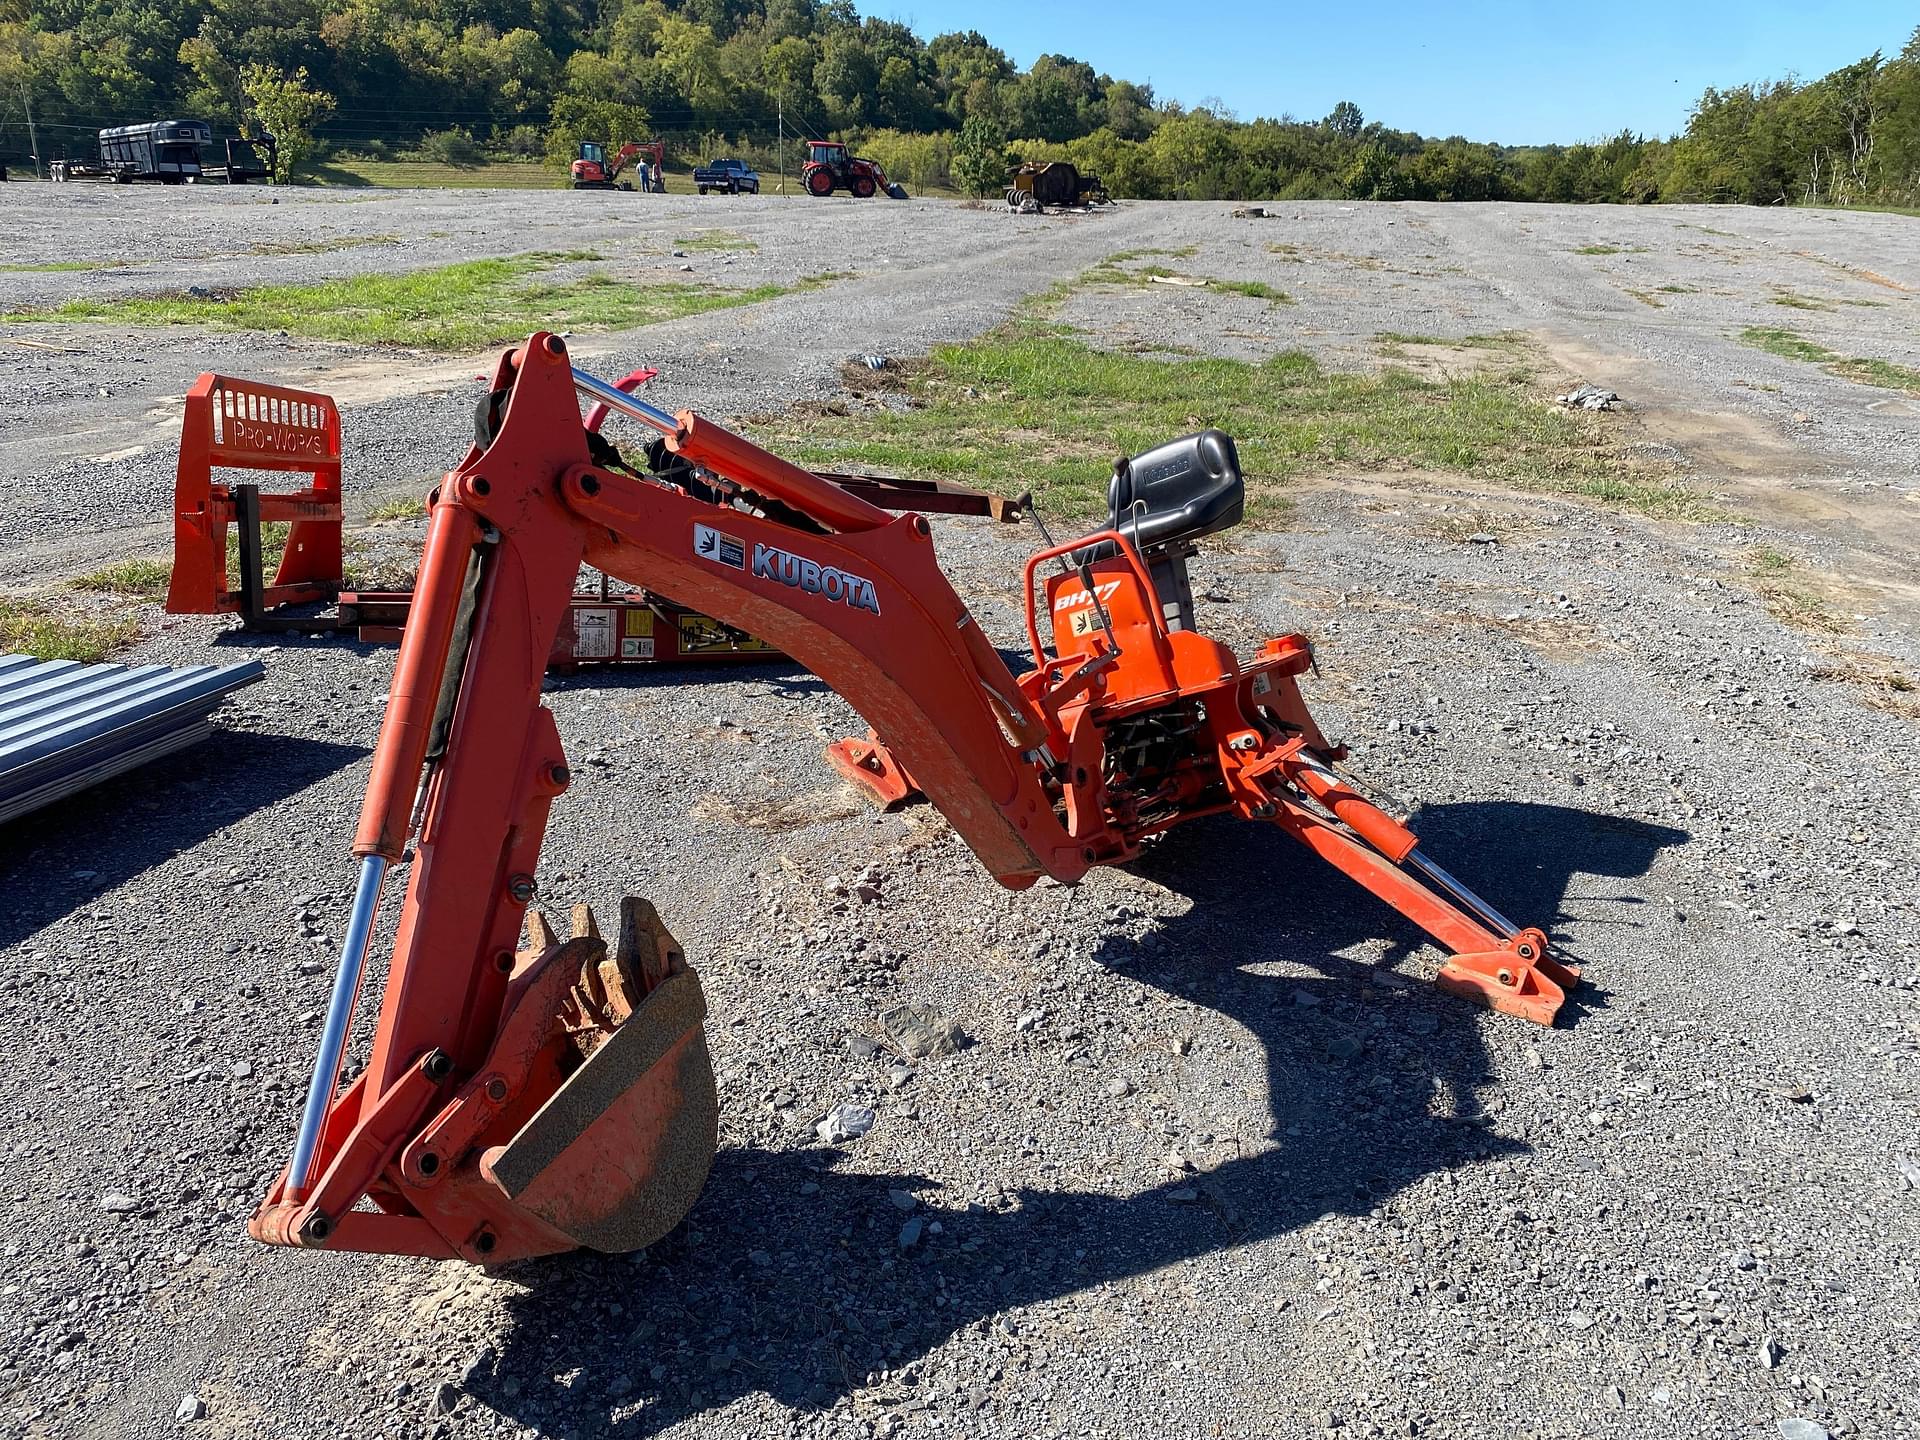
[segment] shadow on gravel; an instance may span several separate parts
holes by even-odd
[[[0,827],[0,883],[14,899],[0,910],[0,946],[9,946],[90,902],[94,897],[203,842],[219,830],[367,756],[365,747],[274,734],[216,729],[208,740]],[[257,864],[237,850],[229,860],[252,872]]]
[[[1490,1078],[1479,1012],[1424,985],[1377,985],[1383,962],[1348,960],[1335,953],[1387,935],[1397,951],[1419,948],[1418,932],[1282,834],[1226,819],[1189,826],[1135,868],[1193,903],[1141,942],[1115,933],[1098,956],[1112,971],[1243,1023],[1265,1048],[1272,1121],[1263,1149],[1128,1195],[1019,1189],[986,1206],[918,1209],[928,1231],[904,1254],[896,1241],[904,1217],[887,1192],[926,1188],[916,1176],[836,1173],[834,1150],[724,1150],[692,1219],[642,1257],[568,1256],[523,1267],[503,1350],[475,1369],[465,1389],[477,1401],[548,1436],[647,1435],[756,1391],[799,1410],[831,1407],[878,1369],[896,1370],[1006,1311],[1290,1232],[1329,1214],[1364,1214],[1429,1174],[1525,1150],[1483,1127],[1477,1095]],[[1559,807],[1499,804],[1436,806],[1418,818],[1436,856],[1524,922],[1547,925],[1579,902],[1570,869],[1623,878],[1643,873],[1660,848],[1686,836]],[[1107,1071],[1069,1069],[1069,1084],[1099,1085]],[[988,1405],[991,1389],[984,1377],[958,1403]],[[894,1408],[912,1405],[913,1386],[889,1382]],[[1249,969],[1285,961],[1286,976]]]

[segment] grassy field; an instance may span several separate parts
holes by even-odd
[[[1286,508],[1285,482],[1342,465],[1451,472],[1525,489],[1579,496],[1660,516],[1685,516],[1699,509],[1695,496],[1609,440],[1604,421],[1553,407],[1535,392],[1521,337],[1506,334],[1451,341],[1388,333],[1382,353],[1412,342],[1510,351],[1510,362],[1474,373],[1431,378],[1400,367],[1358,372],[1328,371],[1303,352],[1283,352],[1259,364],[1222,358],[1132,354],[1099,349],[1055,317],[1066,300],[1081,290],[1147,285],[1167,268],[1147,257],[1189,258],[1190,251],[1136,250],[1117,253],[1032,298],[1021,317],[971,342],[935,347],[928,359],[876,373],[848,367],[848,388],[903,388],[909,404],[844,415],[792,412],[774,419],[802,462],[828,468],[855,466],[914,475],[971,475],[1010,494],[1027,488],[1070,515],[1098,514],[1115,450],[1136,453],[1172,436],[1216,425],[1234,435],[1248,477],[1250,509],[1271,516]],[[1285,296],[1262,285],[1214,281],[1211,286],[1286,304]]]
[[[1748,327],[1739,335],[1742,341],[1775,355],[1820,365],[1830,373],[1860,383],[1911,393],[1920,393],[1920,370],[1875,358],[1843,356],[1790,330],[1774,327]]]
[[[1249,479],[1250,505],[1270,515],[1284,506],[1286,480],[1341,465],[1447,471],[1527,489],[1582,496],[1659,515],[1686,515],[1695,501],[1661,474],[1618,455],[1592,420],[1543,404],[1519,369],[1431,380],[1402,369],[1355,373],[1327,371],[1305,354],[1287,352],[1258,365],[1218,358],[1168,359],[1100,351],[1058,326],[1029,320],[965,344],[936,347],[928,361],[872,378],[905,388],[912,405],[844,416],[792,415],[775,420],[795,447],[794,458],[823,467],[861,466],[914,475],[965,475],[1011,493],[1029,487],[1056,508],[1079,517],[1098,513],[1115,450],[1137,452],[1174,435],[1217,424],[1233,432]]]
[[[327,186],[363,188],[562,188],[566,176],[549,166],[530,162],[495,162],[459,167],[428,161],[378,161],[352,157],[336,157],[314,166],[298,176],[299,182]]]
[[[604,270],[579,267],[603,258],[593,252],[546,252],[461,263],[400,274],[369,274],[312,284],[259,287],[224,296],[180,296],[72,301],[52,309],[11,313],[0,318],[19,321],[87,321],[273,331],[313,338],[447,350],[477,349],[543,329],[572,331],[621,329],[767,300],[797,288],[816,288],[838,276],[811,276],[794,286],[765,285],[737,290],[701,284],[652,282],[641,284]],[[565,266],[564,275],[541,278]]]

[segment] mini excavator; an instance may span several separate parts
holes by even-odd
[[[1002,885],[1015,890],[1133,859],[1147,840],[1186,820],[1223,812],[1278,826],[1419,925],[1448,952],[1437,983],[1496,1010],[1550,1025],[1578,971],[1552,957],[1542,931],[1513,924],[1427,857],[1410,829],[1368,798],[1306,709],[1295,682],[1313,660],[1303,636],[1269,639],[1248,663],[1196,631],[1185,562],[1198,539],[1239,522],[1244,488],[1232,439],[1216,430],[1177,439],[1115,465],[1104,529],[1041,549],[1024,568],[1030,668],[1016,677],[941,572],[925,517],[891,512],[688,411],[670,414],[573,368],[561,337],[543,332],[500,358],[479,413],[476,443],[432,493],[424,553],[353,846],[361,870],[292,1160],[248,1224],[255,1239],[288,1246],[500,1262],[572,1249],[637,1250],[669,1232],[698,1198],[717,1146],[718,1108],[700,980],[651,903],[628,897],[611,947],[584,906],[563,941],[533,904],[543,829],[570,776],[553,715],[540,703],[542,672],[583,563],[767,639],[849,700],[872,730],[831,747],[831,762],[883,804],[930,800]],[[408,871],[376,1030],[365,1067],[341,1089],[342,1055],[390,870]],[[583,425],[582,397],[657,432],[631,456]]]

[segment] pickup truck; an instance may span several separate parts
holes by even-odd
[[[696,168],[692,174],[697,191],[704,196],[710,189],[728,193],[744,192],[758,194],[760,187],[760,177],[745,161],[729,158],[711,160],[707,165]]]

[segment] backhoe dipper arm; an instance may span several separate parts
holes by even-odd
[[[669,447],[680,456],[816,521],[825,534],[694,497],[682,489],[592,466],[564,342],[544,333],[500,360],[493,390],[506,395],[492,441],[472,451],[437,489],[414,600],[353,850],[363,859],[361,885],[303,1125],[290,1168],[249,1226],[258,1239],[478,1259],[599,1244],[598,1216],[575,1222],[561,1213],[593,1201],[542,1193],[525,1154],[572,1143],[591,1163],[563,1149],[565,1183],[545,1191],[593,1189],[591,1179],[638,1163],[589,1097],[605,1088],[594,1068],[655,1064],[690,1033],[680,1020],[652,1039],[630,1020],[579,1058],[555,1058],[557,1040],[540,1005],[559,1010],[555,965],[565,945],[517,953],[551,802],[570,781],[552,714],[539,703],[545,663],[583,561],[773,642],[859,709],[990,871],[1009,887],[1079,878],[1090,858],[1062,827],[1044,784],[1047,730],[938,567],[926,521],[889,514],[687,412],[669,418],[605,385],[580,388],[668,432]],[[335,1080],[386,866],[400,862],[417,824],[412,864],[368,1070],[336,1098]],[[648,993],[640,1014],[667,1005],[673,978]],[[423,1136],[461,1136],[460,1153],[441,1154]]]

